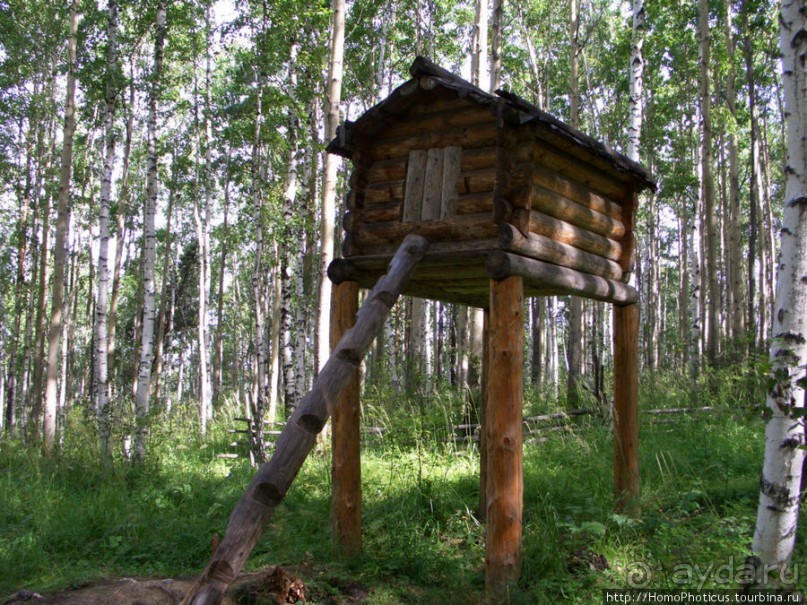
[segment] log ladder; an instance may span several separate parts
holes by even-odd
[[[284,498],[304,462],[316,444],[317,436],[324,427],[335,408],[351,389],[358,390],[358,368],[418,263],[428,251],[429,243],[424,237],[412,234],[407,236],[393,257],[386,275],[378,281],[355,316],[355,325],[343,333],[309,393],[303,399],[279,437],[272,457],[258,469],[251,483],[231,514],[225,535],[201,576],[182,601],[183,605],[213,605],[220,602],[229,586],[236,579],[276,508]],[[336,318],[334,331],[342,332],[342,326],[353,321],[352,313],[343,307]],[[355,287],[355,282],[347,282],[346,287]]]

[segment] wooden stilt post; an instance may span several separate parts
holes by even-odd
[[[487,428],[487,531],[486,554],[486,586],[489,597],[495,602],[506,592],[507,584],[519,578],[521,570],[522,514],[523,497],[522,422],[523,381],[523,277],[511,276],[500,281],[490,280],[490,320]]]
[[[614,405],[614,470],[615,506],[617,511],[638,514],[639,483],[638,443],[638,334],[639,312],[638,303],[614,307],[614,354],[615,382]]]
[[[356,367],[349,383],[341,394],[332,414],[332,517],[334,541],[344,554],[348,556],[358,554],[362,548],[361,525],[361,470],[360,447],[360,396],[359,371]],[[347,281],[333,286],[332,295],[332,312],[330,342],[332,351],[336,348],[344,333],[353,327],[358,309],[358,282]]]
[[[489,399],[488,394],[489,372],[489,355],[490,347],[489,343],[490,333],[490,312],[486,309],[483,316],[483,353],[481,362],[482,372],[480,422],[480,439],[479,443],[480,457],[480,476],[478,514],[480,522],[485,522],[487,518],[487,466],[488,462],[487,451],[487,425],[489,418]]]

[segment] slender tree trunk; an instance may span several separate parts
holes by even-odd
[[[578,407],[583,366],[583,312],[582,299],[576,296],[571,296],[569,303],[569,323],[567,347],[567,406],[572,407]],[[579,35],[579,12],[577,0],[569,0],[569,30],[570,52],[570,124],[575,128],[579,128],[580,97],[579,76],[579,56],[580,52]]]
[[[521,36],[524,41],[528,55],[531,75],[533,79],[532,100],[535,105],[540,109],[545,110],[546,103],[544,97],[545,88],[543,84],[542,72],[544,71],[544,65],[539,57],[526,23],[526,17],[523,11],[523,6],[520,2],[517,7],[518,13],[518,22],[521,28]]]
[[[66,402],[68,386],[68,355],[74,333],[74,316],[71,312],[71,296],[77,301],[75,289],[76,260],[72,243],[74,239],[73,214],[68,209],[68,228],[65,241],[65,264],[66,270],[65,275],[66,293],[63,297],[62,304],[62,322],[59,343],[60,348],[59,355],[60,362],[59,367],[57,402],[55,418],[55,440],[60,448],[63,441],[64,420],[66,412]]]
[[[118,209],[116,215],[116,255],[113,269],[112,290],[110,297],[108,315],[108,363],[110,380],[114,381],[117,371],[117,358],[115,354],[118,307],[124,251],[126,247],[127,231],[125,221],[129,193],[128,182],[134,121],[135,103],[134,67],[130,63],[130,71],[131,81],[129,89],[129,101],[124,106],[126,117],[125,136],[122,162],[121,179],[118,200]]]
[[[633,16],[630,64],[630,118],[628,130],[628,145],[627,154],[630,159],[639,162],[644,111],[644,68],[643,47],[645,35],[646,19],[644,0],[633,0]],[[647,226],[647,255],[648,269],[647,290],[648,294],[647,303],[648,332],[646,341],[647,363],[651,370],[656,369],[658,357],[657,353],[658,341],[657,301],[658,275],[656,246],[655,199],[652,193],[648,199]]]
[[[39,282],[37,292],[36,317],[34,331],[34,341],[31,353],[34,359],[44,359],[44,346],[46,331],[46,317],[48,284],[50,280],[50,247],[51,199],[47,195],[41,204],[43,216],[42,223],[42,235],[39,250],[39,265],[38,274]],[[33,363],[30,391],[32,400],[31,411],[31,433],[38,439],[42,420],[44,386],[43,381],[46,368],[46,363]],[[29,365],[28,360],[25,365]]]
[[[161,89],[160,83],[163,59],[163,49],[166,33],[166,6],[161,0],[157,9],[151,89],[149,95],[146,204],[144,226],[143,277],[144,291],[140,359],[138,366],[137,383],[135,398],[135,408],[137,423],[135,442],[134,463],[141,464],[145,458],[149,431],[148,418],[150,407],[150,389],[154,342],[155,312],[155,274],[156,235],[155,222],[158,194],[157,112]]]
[[[715,363],[719,354],[720,336],[720,328],[718,320],[718,302],[721,295],[718,282],[717,269],[718,236],[716,222],[716,208],[714,198],[714,190],[712,141],[711,98],[711,68],[710,64],[711,50],[709,23],[709,7],[708,0],[699,0],[698,24],[700,53],[699,62],[699,93],[701,121],[701,191],[703,214],[705,219],[704,232],[704,263],[706,292],[704,299],[706,310],[706,353],[710,362]]]
[[[73,142],[75,127],[76,52],[78,20],[78,0],[73,0],[71,7],[68,40],[68,67],[65,117],[59,191],[57,209],[57,221],[54,244],[54,260],[51,315],[48,333],[48,343],[47,366],[43,428],[44,448],[47,453],[53,448],[56,430],[59,344],[62,326],[62,312],[64,293],[65,248],[68,226],[69,204],[73,157]]]
[[[493,0],[492,27],[491,62],[490,74],[491,73],[490,89],[492,93],[501,86],[502,70],[503,35],[504,19],[503,8],[504,0]]]
[[[252,413],[255,435],[252,455],[260,464],[266,459],[266,453],[263,438],[263,421],[266,403],[266,381],[265,376],[266,362],[266,337],[264,319],[264,300],[266,289],[264,284],[263,263],[264,245],[262,179],[261,130],[263,119],[263,100],[264,76],[261,69],[256,66],[257,77],[256,108],[251,164],[252,168],[250,192],[253,207],[255,230],[255,255],[252,278],[253,305],[255,324],[255,349],[256,371],[255,377],[256,387]],[[266,7],[264,7],[262,32],[266,30]]]
[[[536,297],[531,300],[531,381],[533,386],[541,386],[543,378],[543,337],[545,313],[545,299],[541,297]]]
[[[471,54],[471,83],[484,90],[490,89],[490,81],[488,77],[488,4],[487,0],[476,0],[475,7],[475,17],[472,37]]]
[[[728,277],[730,298],[729,319],[730,331],[735,342],[745,335],[744,308],[744,285],[742,261],[742,252],[741,213],[739,187],[738,130],[736,103],[736,71],[733,63],[730,59],[726,85],[727,106],[730,115],[728,139],[729,165],[728,185],[729,227],[729,273]],[[728,58],[735,55],[735,44],[732,25],[733,7],[731,2],[726,2],[725,27],[726,50]]]
[[[749,219],[748,248],[746,264],[748,286],[746,295],[747,309],[746,317],[747,321],[746,331],[749,345],[749,351],[755,350],[757,341],[756,335],[758,326],[756,319],[755,306],[757,296],[756,283],[757,245],[759,208],[762,195],[759,162],[760,164],[760,137],[759,132],[756,83],[754,75],[752,33],[749,27],[748,18],[749,8],[746,0],[742,0],[740,15],[744,33],[743,40],[743,52],[746,69],[746,81],[748,88],[748,99],[751,122],[750,160],[749,175]]]
[[[170,327],[168,323],[173,314],[168,314],[173,302],[169,290],[173,290],[172,268],[174,264],[173,235],[172,227],[173,219],[173,208],[177,192],[179,177],[177,173],[179,169],[177,160],[176,145],[174,151],[172,155],[172,174],[169,186],[168,205],[166,213],[166,233],[165,250],[163,260],[162,280],[160,290],[160,303],[155,330],[155,336],[154,353],[152,367],[152,386],[151,391],[155,396],[159,397],[161,382],[163,373],[165,340]]]
[[[209,190],[209,165],[205,162],[203,183],[204,193],[198,195],[194,205],[194,220],[196,229],[198,252],[197,256],[198,270],[198,291],[197,332],[199,383],[199,411],[200,431],[203,438],[207,432],[207,424],[211,417],[211,388],[209,371],[208,354],[209,335],[207,322],[208,312],[209,270],[209,252],[206,243],[209,236],[208,226]],[[205,206],[200,208],[201,203]]]
[[[767,396],[767,405],[771,413],[766,429],[765,457],[760,484],[760,499],[752,549],[760,557],[762,565],[777,567],[773,578],[781,578],[791,561],[796,535],[800,497],[800,484],[805,455],[805,429],[804,416],[807,357],[807,282],[803,279],[807,272],[807,138],[807,71],[803,60],[807,52],[807,16],[801,1],[782,0],[780,19],[780,47],[782,55],[787,131],[787,146],[785,202],[781,234],[781,253],[779,258],[774,331],[770,352],[772,368],[772,387]],[[763,581],[768,581],[772,577],[766,572]]]
[[[300,126],[296,111],[297,77],[297,56],[299,49],[297,42],[293,40],[290,51],[288,80],[291,97],[291,104],[287,138],[289,142],[289,151],[284,188],[283,226],[283,237],[281,249],[281,283],[282,291],[281,324],[283,355],[284,395],[284,404],[287,418],[293,413],[298,401],[296,363],[296,333],[300,328],[295,321],[294,307],[303,303],[295,299],[296,279],[300,270],[299,259],[299,248],[302,243],[297,237],[300,212],[298,206],[299,130]]]
[[[552,386],[552,396],[553,400],[557,401],[559,396],[559,345],[558,332],[557,309],[557,297],[548,297],[548,325],[549,327],[547,337],[547,359],[548,363],[547,372],[548,377]]]
[[[210,23],[210,7],[205,8],[205,77],[203,127],[201,131],[204,162],[203,166],[202,181],[203,195],[197,197],[194,207],[194,216],[197,229],[199,278],[198,285],[199,292],[198,319],[197,331],[199,352],[200,410],[200,430],[203,437],[207,434],[207,423],[213,418],[212,405],[210,366],[210,335],[208,321],[208,311],[211,280],[210,245],[210,210],[214,185],[212,160],[211,89],[210,47],[212,43]]]
[[[332,154],[326,154],[324,162],[324,176],[322,192],[321,243],[322,250],[319,273],[320,285],[319,291],[317,332],[318,338],[317,365],[320,370],[329,357],[330,310],[332,287],[326,271],[334,256],[334,246],[336,183],[339,158]],[[328,78],[326,92],[325,142],[335,139],[339,118],[343,70],[345,25],[345,0],[331,0],[332,13]]]
[[[31,261],[33,272],[31,283],[39,286],[29,288],[25,328],[24,349],[16,379],[18,394],[15,406],[18,412],[20,423],[28,434],[35,442],[39,437],[43,390],[42,386],[44,363],[32,363],[32,359],[42,360],[46,315],[46,296],[49,279],[48,267],[49,267],[51,199],[50,192],[44,188],[44,183],[51,170],[51,163],[55,156],[56,136],[55,138],[56,118],[52,115],[49,121],[47,139],[50,145],[39,155],[45,159],[38,167],[34,196],[35,204]],[[49,97],[52,102],[56,102],[55,93],[56,89],[54,76],[49,83]],[[38,222],[42,222],[42,236],[37,241]],[[25,425],[29,416],[32,420],[30,428]]]
[[[690,223],[688,229],[690,238],[688,243],[689,255],[690,299],[691,303],[689,315],[690,322],[689,349],[690,378],[694,390],[699,375],[701,354],[702,331],[701,314],[702,281],[701,272],[702,268],[701,257],[701,227],[699,217],[699,205],[697,200],[693,202],[694,207],[687,217]]]
[[[5,402],[4,416],[5,420],[4,427],[9,433],[13,433],[16,425],[16,404],[18,400],[17,388],[18,384],[17,378],[21,364],[18,358],[18,347],[20,340],[16,335],[20,335],[21,321],[25,313],[25,305],[27,298],[24,292],[25,280],[25,262],[28,251],[29,225],[29,216],[34,185],[31,176],[34,151],[29,143],[27,147],[27,154],[26,185],[21,200],[19,218],[17,224],[17,265],[15,281],[14,316],[11,343],[8,358],[8,366],[5,395],[0,400],[0,405]],[[36,133],[37,142],[36,149],[39,159],[38,166],[43,164],[41,139],[44,129],[44,124],[39,124]],[[33,137],[34,130],[31,126],[28,131],[29,139]],[[39,92],[35,86],[35,94]]]
[[[109,405],[107,319],[109,280],[108,264],[109,230],[109,217],[116,142],[114,128],[114,121],[117,92],[115,81],[117,74],[117,31],[118,9],[117,0],[108,0],[107,55],[104,124],[105,140],[105,155],[101,183],[99,219],[98,289],[95,310],[95,360],[96,366],[94,372],[95,384],[94,389],[95,405],[98,421],[99,446],[102,466],[109,469],[112,462],[112,452],[110,440],[111,426],[111,417]]]
[[[281,292],[281,281],[279,272],[276,272],[272,279],[273,283],[272,312],[271,345],[271,353],[270,366],[271,376],[270,380],[269,407],[268,418],[271,423],[275,422],[277,418],[277,413],[280,378],[280,336],[281,330],[280,326]]]
[[[230,178],[228,165],[226,170],[224,186],[224,210],[223,225],[221,237],[219,267],[217,288],[216,331],[214,342],[214,351],[212,385],[212,399],[213,405],[219,405],[223,380],[222,366],[223,362],[223,348],[224,343],[223,336],[224,280],[226,269],[227,256],[229,251],[229,218],[230,196]]]
[[[761,252],[760,257],[760,330],[759,339],[761,343],[765,343],[769,337],[773,322],[774,288],[774,270],[775,258],[773,220],[770,191],[766,184],[765,148],[764,135],[761,144],[762,152],[761,156],[762,162],[760,178],[762,194],[760,198],[761,203],[760,207],[759,226]]]
[[[644,68],[643,47],[645,32],[645,23],[646,17],[644,5],[644,0],[633,0],[633,23],[630,65],[630,120],[628,130],[628,143],[627,156],[634,161],[639,161],[644,103],[643,98]]]

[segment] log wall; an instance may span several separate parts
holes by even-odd
[[[472,101],[449,96],[426,104],[417,104],[400,120],[390,124],[363,152],[353,155],[354,171],[351,177],[344,227],[347,234],[343,251],[346,257],[390,254],[408,233],[420,233],[434,243],[445,241],[470,241],[496,238],[498,231],[492,220],[497,155],[496,148],[498,133],[494,116]]]
[[[496,249],[617,282],[626,282],[632,266],[634,245],[633,226],[636,197],[622,176],[609,172],[607,164],[583,159],[580,150],[547,132],[544,124],[510,124],[495,110],[450,91],[438,90],[410,104],[397,106],[383,118],[384,126],[357,136],[360,141],[352,156],[354,166],[343,224],[346,233],[343,248],[344,258],[389,257],[407,234],[416,233],[431,241],[434,253],[444,244],[459,252],[476,252],[464,261],[483,268],[486,255]],[[443,272],[427,275],[419,269],[407,291],[438,300],[488,306],[488,283],[482,274],[464,275],[455,271],[457,263],[447,258]],[[525,288],[528,295],[548,295],[569,291],[554,284],[536,282],[525,275]],[[412,100],[429,88],[429,80],[420,79],[404,94]],[[615,303],[623,304],[635,294],[629,291]],[[598,298],[610,300],[612,288]]]

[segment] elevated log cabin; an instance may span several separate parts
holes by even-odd
[[[480,488],[481,516],[486,518],[486,585],[493,599],[520,575],[522,499],[523,297],[568,294],[614,303],[614,487],[616,508],[636,513],[639,490],[638,449],[638,293],[628,282],[634,255],[634,223],[639,192],[656,187],[652,176],[641,166],[514,95],[500,91],[493,96],[421,57],[410,67],[411,78],[356,121],[343,124],[327,150],[353,161],[346,206],[342,257],[332,262],[328,273],[334,283],[332,342],[334,347],[355,322],[359,287],[371,288],[386,271],[388,263],[407,235],[416,234],[428,239],[428,248],[402,293],[486,309]],[[333,410],[333,522],[335,539],[347,552],[361,549],[361,504],[358,373]]]
[[[314,445],[329,416],[333,415],[332,511],[335,542],[350,554],[361,549],[361,483],[358,366],[400,293],[464,304],[485,308],[486,351],[484,357],[479,515],[487,519],[485,570],[489,602],[504,602],[507,585],[519,578],[521,565],[522,474],[523,322],[524,296],[571,294],[614,303],[614,486],[616,507],[633,513],[639,492],[637,403],[638,383],[638,292],[627,283],[634,249],[633,229],[638,192],[656,186],[645,169],[511,94],[490,95],[420,57],[410,69],[412,78],[356,121],[343,125],[327,150],[350,158],[354,166],[347,203],[343,257],[332,262],[328,272],[334,284],[331,329],[332,352],[309,392],[286,424],[271,459],[262,465],[231,515],[225,537],[183,603],[208,604],[220,602]],[[357,314],[359,287],[373,288]]]
[[[408,284],[405,294],[489,308],[489,279],[514,274],[524,277],[525,296],[573,294],[620,304],[636,302],[639,294],[626,284],[633,260],[636,199],[640,190],[656,187],[651,176],[640,166],[514,95],[503,92],[492,95],[420,57],[411,66],[412,78],[354,122],[344,123],[327,150],[351,159],[353,166],[343,225],[345,230],[342,256],[329,269],[333,281],[355,280],[363,287],[371,287],[384,272],[390,258],[407,233],[417,233],[430,240],[430,249]]]

